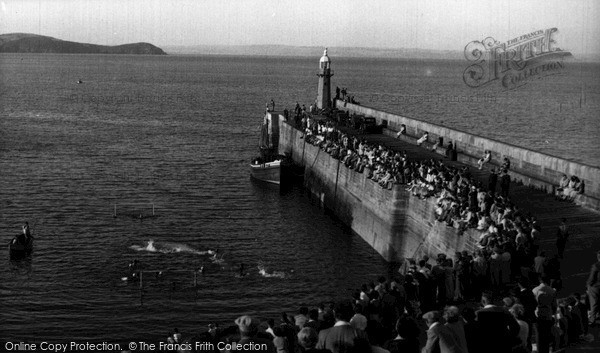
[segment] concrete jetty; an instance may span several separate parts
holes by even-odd
[[[342,221],[349,226],[388,261],[396,261],[428,255],[434,256],[438,253],[453,254],[457,251],[474,250],[482,232],[471,228],[461,234],[457,230],[435,220],[435,199],[421,199],[406,191],[404,185],[395,185],[392,190],[383,189],[364,174],[351,170],[317,147],[305,142],[302,133],[280,117],[280,153],[288,153],[296,164],[304,166],[305,174],[305,186],[320,200],[322,205],[330,210]],[[594,252],[600,248],[600,214],[595,210],[598,169],[566,161],[559,162],[571,169],[563,170],[569,175],[577,170],[578,176],[586,181],[586,195],[580,195],[578,203],[555,200],[552,187],[559,182],[552,183],[546,178],[534,175],[531,171],[544,170],[547,176],[563,172],[537,166],[529,161],[539,158],[534,151],[521,152],[527,160],[521,160],[514,157],[517,152],[507,149],[499,156],[497,150],[491,162],[481,171],[477,169],[477,151],[461,141],[470,141],[474,144],[480,138],[461,136],[451,133],[453,141],[459,141],[457,162],[445,159],[444,163],[458,167],[469,166],[473,176],[485,185],[491,168],[500,164],[500,156],[509,155],[515,168],[511,171],[513,182],[510,189],[510,197],[516,205],[534,215],[542,227],[542,248],[554,253],[556,230],[562,218],[566,218],[571,228],[571,234],[564,257],[573,261],[563,261],[562,269],[565,287],[584,291],[585,277],[595,258]],[[370,142],[383,144],[395,150],[405,150],[412,160],[445,158],[429,148],[432,144],[416,145],[418,131],[429,131],[431,142],[435,137],[436,131],[427,127],[409,129],[415,121],[403,120],[409,133],[398,139],[387,114],[388,129],[382,134],[362,135]],[[377,112],[373,109],[347,104],[343,107],[343,102],[337,101],[338,107],[347,109],[351,113]],[[546,164],[548,158],[557,158],[552,156],[540,159]],[[481,151],[488,148],[486,144],[481,144]],[[383,122],[380,115],[378,122]]]

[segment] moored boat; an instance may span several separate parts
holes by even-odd
[[[270,183],[276,184],[280,184],[281,174],[281,160],[274,160],[276,161],[261,163],[263,162],[258,159],[251,164],[251,176],[256,179]]]
[[[15,259],[22,258],[30,256],[33,251],[33,246],[34,240],[31,236],[25,243],[19,241],[18,237],[14,237],[11,241],[8,246],[10,258]]]
[[[263,120],[259,145],[260,156],[253,159],[250,165],[251,177],[261,181],[279,185],[281,178],[281,166],[282,158],[278,154],[279,126],[279,114],[267,111]]]

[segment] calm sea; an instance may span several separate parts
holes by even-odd
[[[114,342],[163,339],[174,326],[187,335],[202,331],[211,321],[229,325],[239,314],[250,313],[265,318],[340,296],[388,271],[388,266],[366,243],[321,211],[298,186],[281,191],[250,180],[247,163],[255,155],[264,104],[274,98],[277,107],[311,103],[316,96],[318,55],[313,58],[279,58],[208,56],[122,56],[5,54],[0,57],[0,238],[6,244],[27,219],[36,235],[36,249],[31,262],[10,262],[7,255],[0,259],[0,340],[31,342],[81,340]],[[493,88],[477,91],[466,87],[462,81],[463,62],[351,59],[333,58],[333,85],[346,87],[364,104],[451,126],[594,165],[600,165],[598,143],[600,100],[599,65],[573,64],[569,73],[551,80],[536,81],[516,91],[504,92]],[[160,277],[147,272],[141,297],[138,282],[121,280],[128,275],[128,262],[137,258],[146,271],[163,271]],[[467,95],[495,96],[493,101],[462,103],[409,97]],[[206,273],[198,278],[198,290],[193,290],[193,270],[204,265]],[[223,254],[223,261],[213,261],[206,252],[211,249]],[[244,263],[249,274],[242,278],[236,276],[238,265]],[[136,214],[150,215],[154,206],[155,217],[138,220]]]

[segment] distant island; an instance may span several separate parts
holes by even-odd
[[[0,34],[0,53],[59,53],[82,54],[129,54],[152,55],[167,55],[162,49],[151,44],[142,42],[112,46],[108,46],[66,41],[46,36],[24,33]]]

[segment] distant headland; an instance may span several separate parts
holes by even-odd
[[[51,37],[25,33],[0,34],[0,53],[60,53],[83,54],[129,54],[152,55],[167,55],[162,49],[151,44],[142,42],[112,46],[108,46],[74,42],[61,40]]]

